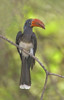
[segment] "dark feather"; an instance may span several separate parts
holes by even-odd
[[[30,86],[31,84],[30,70],[30,66],[31,68],[32,69],[35,63],[35,60],[30,56],[27,57],[27,58],[22,55],[22,51],[21,54],[18,48],[17,49],[20,55],[20,57],[22,61],[22,66],[21,73],[20,82],[20,86],[22,84],[26,84]],[[37,42],[35,34],[33,33],[29,35],[30,34],[23,34],[21,33],[23,32],[19,31],[16,37],[16,44],[20,45],[18,44],[22,41],[27,42],[25,41],[30,42],[33,44],[33,51],[35,57],[35,53],[37,48]],[[30,35],[29,36],[29,37],[26,36]]]
[[[16,39],[16,44],[19,45],[19,41],[20,42],[23,35],[21,31],[20,30],[17,34]],[[19,52],[19,48],[17,48],[18,51],[20,55],[21,60],[22,58],[22,53]]]
[[[23,84],[29,85],[30,87],[31,83],[30,70],[29,66],[30,66],[28,63],[28,59],[27,59],[24,57],[22,57],[22,67],[20,80],[20,85]]]
[[[31,39],[34,47],[33,49],[34,53],[34,57],[36,52],[37,46],[37,41],[36,36],[33,32]],[[31,69],[32,69],[35,63],[35,58],[34,60],[31,56]]]

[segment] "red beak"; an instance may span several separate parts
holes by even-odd
[[[34,26],[39,27],[40,27],[44,29],[45,29],[45,26],[43,22],[38,19],[33,19],[32,22],[31,27],[36,27]]]

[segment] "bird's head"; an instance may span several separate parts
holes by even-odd
[[[44,29],[45,29],[45,26],[43,22],[38,19],[29,19],[25,22],[24,29],[27,27],[31,28],[36,27],[40,27]]]

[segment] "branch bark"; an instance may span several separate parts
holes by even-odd
[[[46,77],[44,85],[41,96],[41,99],[39,100],[43,100],[43,96],[45,91],[48,79],[48,76],[51,75],[59,77],[64,78],[64,76],[54,73],[52,73],[48,72],[48,71],[44,66],[39,60],[38,58],[28,52],[23,48],[19,47],[20,46],[14,43],[4,36],[2,35],[0,35],[0,38],[4,40],[17,47],[24,52],[29,55],[37,61],[44,70],[46,74]]]
[[[41,98],[40,100],[43,100],[43,96],[46,88],[48,77],[48,73],[46,73],[46,77],[43,89],[42,91]]]

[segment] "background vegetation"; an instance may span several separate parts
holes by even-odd
[[[0,34],[2,34],[14,42],[18,31],[21,30],[23,31],[23,26],[25,21],[30,18],[37,18],[41,20],[45,23],[46,29],[47,30],[44,30],[40,28],[34,28],[33,32],[34,31],[37,37],[38,43],[38,47],[36,55],[39,59],[46,67],[49,71],[55,73],[59,74],[64,75],[64,0],[0,0]],[[37,62],[36,63],[33,70],[31,71],[32,85],[30,90],[20,90],[19,87],[19,83],[21,67],[21,63],[19,55],[17,52],[16,48],[10,44],[0,39],[0,100],[39,100],[41,95],[41,94],[45,79],[45,74],[43,70]],[[44,100],[64,100],[64,79],[59,78],[50,76],[48,82],[45,94],[44,95]]]

